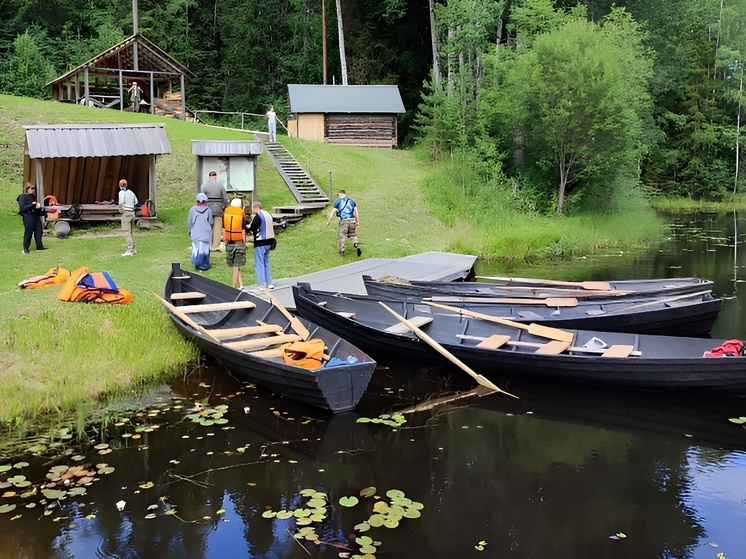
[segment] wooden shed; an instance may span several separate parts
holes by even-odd
[[[71,102],[97,107],[124,110],[130,107],[128,89],[135,80],[143,91],[142,109],[147,108],[147,112],[154,113],[164,112],[183,119],[186,114],[185,80],[195,76],[192,72],[140,34],[136,33],[45,85],[52,88],[54,99],[58,101]]]
[[[304,85],[288,84],[289,104],[288,130],[290,134],[299,138],[335,144],[391,148],[397,146],[397,115],[406,112],[397,85]]]
[[[73,205],[81,205],[81,219],[97,221],[119,218],[118,207],[111,201],[117,201],[119,190],[118,181],[123,178],[127,180],[130,188],[142,203],[149,200],[150,217],[154,217],[157,211],[156,196],[156,156],[172,152],[162,124],[115,124],[75,125],[25,125],[25,138],[23,182],[31,181],[37,185],[37,196],[40,201],[52,196],[58,201],[63,212]]]

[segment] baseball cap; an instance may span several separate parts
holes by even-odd
[[[208,198],[206,194],[201,192],[197,194],[196,201],[199,202],[207,202],[208,200]]]

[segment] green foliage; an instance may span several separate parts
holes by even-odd
[[[54,70],[51,64],[47,60],[36,37],[44,34],[37,29],[25,32],[17,37],[13,43],[13,52],[1,69],[0,74],[0,92],[29,97],[42,98],[49,97],[49,91],[44,91],[43,86],[54,77]]]

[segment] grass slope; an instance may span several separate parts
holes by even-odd
[[[181,261],[188,270],[190,241],[186,232],[186,217],[195,197],[195,158],[191,152],[191,139],[246,140],[247,133],[203,126],[165,118],[0,95],[0,233],[5,241],[0,247],[0,312],[0,369],[3,375],[0,423],[20,428],[29,417],[52,411],[69,411],[88,401],[94,404],[104,395],[124,393],[181,371],[198,356],[194,348],[178,335],[158,303],[147,291],[160,292],[172,261]],[[138,255],[122,259],[125,243],[117,224],[76,228],[67,240],[44,236],[48,251],[21,256],[23,230],[15,199],[21,193],[24,137],[23,124],[154,122],[165,124],[172,152],[157,159],[158,210],[165,228],[136,232]],[[407,151],[338,147],[306,142],[317,158],[310,165],[322,184],[328,184],[326,167],[332,171],[334,191],[344,187],[360,206],[361,220],[360,237],[365,257],[397,257],[429,250],[444,250],[452,241],[453,232],[428,213],[418,185],[430,168]],[[272,260],[273,277],[290,277],[342,264],[336,250],[336,222],[325,228],[327,212],[322,212],[281,233]],[[57,302],[58,287],[26,291],[17,288],[18,282],[56,266],[74,269],[84,265],[92,271],[108,271],[119,285],[133,293],[133,303],[122,307]],[[266,156],[259,157],[258,194],[266,208],[293,203],[293,198]],[[210,277],[230,284],[231,273],[221,255],[213,255]],[[302,163],[308,160],[298,141],[281,138]],[[244,267],[244,282],[254,283],[253,266]]]

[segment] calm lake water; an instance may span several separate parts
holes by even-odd
[[[14,479],[0,505],[17,504],[14,510],[0,514],[0,558],[330,558],[344,555],[388,558],[659,558],[736,559],[746,557],[746,431],[727,419],[746,415],[746,399],[637,393],[504,380],[500,385],[520,397],[518,401],[501,395],[465,398],[405,415],[402,426],[357,422],[472,386],[471,379],[453,368],[418,370],[392,365],[380,368],[356,413],[332,417],[233,380],[217,366],[206,366],[149,394],[137,413],[122,402],[119,424],[108,429],[100,447],[56,460],[20,456],[0,480]],[[672,218],[671,238],[654,254],[612,254],[548,266],[510,270],[477,267],[478,274],[552,277],[571,280],[698,276],[716,281],[715,294],[726,298],[713,335],[746,339],[746,329],[738,293],[746,250],[741,251],[746,222],[731,215],[701,214]],[[52,467],[79,466],[65,492],[87,477],[94,481],[56,504],[55,493],[41,495],[41,483]],[[374,551],[354,542],[355,526],[371,518],[374,506],[386,514],[387,525],[369,529]],[[264,518],[265,511],[311,511],[307,489],[318,492],[326,518],[317,522],[304,520],[310,512],[296,512],[298,518]],[[184,417],[200,403],[204,414],[226,404],[225,424],[202,425]],[[294,537],[307,521],[321,544]],[[360,502],[350,508],[339,502],[354,495]],[[398,503],[406,514],[401,518],[390,512]]]

